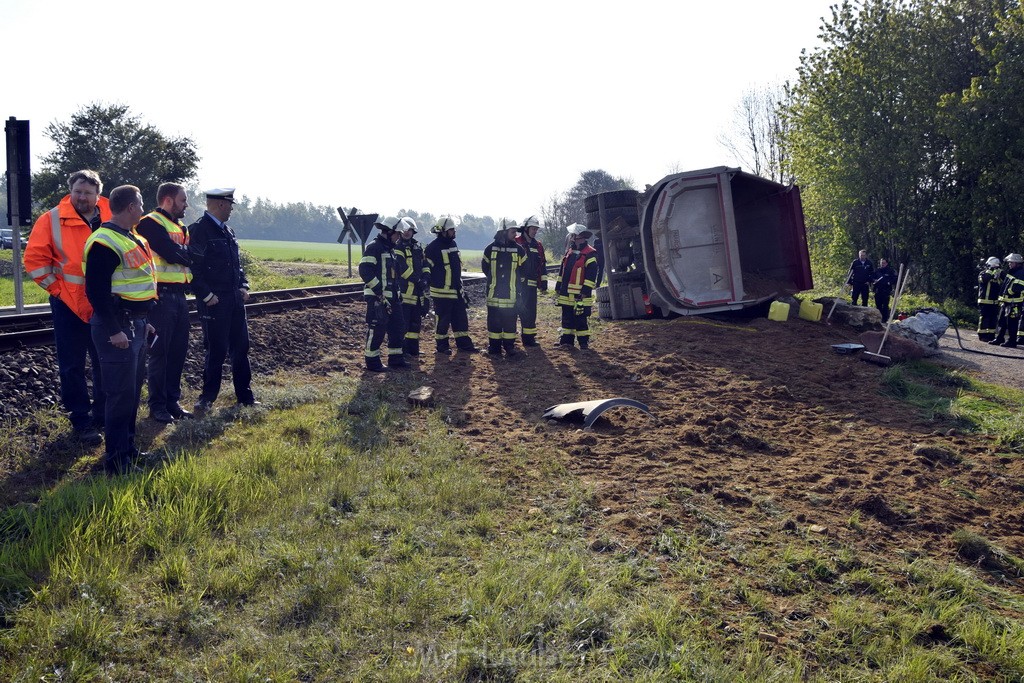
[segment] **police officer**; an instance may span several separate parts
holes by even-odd
[[[898,276],[896,272],[888,263],[887,259],[880,257],[879,264],[879,268],[875,270],[872,276],[872,286],[874,293],[876,307],[880,313],[883,322],[887,321],[890,316],[890,311],[889,304]]]
[[[425,255],[430,272],[430,294],[435,311],[436,321],[435,339],[437,354],[451,354],[448,331],[452,331],[457,349],[466,353],[477,353],[468,330],[468,295],[463,289],[461,277],[462,272],[460,252],[455,240],[456,230],[456,220],[451,216],[441,216],[431,229],[436,238],[425,248]]]
[[[230,352],[234,392],[239,405],[258,405],[251,388],[251,368],[248,356],[250,342],[244,305],[249,298],[249,284],[241,265],[239,247],[234,233],[227,224],[234,205],[233,188],[216,188],[205,192],[207,209],[201,219],[189,226],[187,251],[191,260],[192,288],[196,298],[198,312],[203,321],[205,354],[202,392],[194,407],[195,412],[202,413],[212,408],[221,388],[224,362]]]
[[[523,290],[522,280],[523,276],[522,268],[526,261],[526,249],[515,241],[518,230],[515,220],[502,218],[499,222],[499,228],[495,235],[495,240],[484,249],[481,266],[486,282],[486,295],[488,338],[488,354],[501,356],[503,349],[507,356],[515,356],[516,324],[516,308]]]
[[[365,249],[359,264],[359,275],[364,284],[363,296],[367,304],[366,319],[368,330],[364,351],[365,365],[368,371],[381,372],[386,370],[381,358],[381,347],[386,334],[388,341],[388,368],[406,368],[410,366],[403,357],[405,328],[402,303],[403,277],[411,276],[411,270],[396,247],[402,236],[400,230],[405,227],[400,218],[390,218],[374,223],[380,233]]]
[[[581,349],[588,349],[590,340],[589,319],[593,304],[593,289],[595,288],[598,269],[595,249],[586,242],[594,234],[584,225],[575,222],[566,228],[572,241],[563,258],[556,284],[557,302],[562,311],[559,347],[572,349],[575,341],[579,343]]]
[[[190,325],[189,310],[185,297],[188,284],[191,280],[190,260],[187,250],[187,229],[181,221],[188,206],[186,191],[181,184],[166,182],[157,188],[157,209],[143,217],[135,231],[148,242],[153,256],[159,298],[149,314],[149,322],[156,330],[155,340],[148,348],[148,399],[150,418],[167,425],[177,419],[189,418],[193,415],[180,405],[181,391],[181,378],[187,354]]]
[[[536,239],[536,235],[543,226],[543,221],[534,214],[527,218],[519,229],[520,234],[515,241],[526,250],[526,261],[522,268],[524,277],[517,310],[521,323],[522,342],[524,347],[538,347],[536,326],[538,295],[538,291],[547,291],[546,266],[546,259],[543,245]]]
[[[874,266],[870,259],[867,258],[867,252],[864,250],[860,250],[857,258],[852,263],[849,270],[850,274],[847,282],[852,288],[852,303],[856,305],[859,298],[863,301],[860,305],[867,307],[868,303],[869,288],[874,270]]]
[[[1007,264],[1002,291],[999,299],[1001,306],[998,330],[995,338],[989,344],[1010,348],[1016,348],[1019,342],[1019,329],[1021,313],[1024,306],[1024,258],[1018,253],[1011,253],[1003,259]]]
[[[407,217],[402,217],[401,239],[395,251],[405,258],[408,275],[404,280],[402,295],[402,306],[406,329],[404,344],[405,355],[416,357],[420,355],[419,344],[422,318],[429,309],[429,268],[426,262],[422,245],[414,238],[418,228],[414,219]]]
[[[995,338],[1000,309],[999,300],[1003,284],[1003,272],[1000,267],[1001,263],[997,257],[992,256],[987,259],[979,274],[978,281],[978,297],[979,321],[977,333],[980,341],[989,342]]]
[[[94,311],[90,323],[92,337],[99,353],[106,402],[104,415],[105,447],[104,467],[109,474],[125,473],[135,458],[141,455],[134,443],[135,427],[145,368],[146,339],[155,329],[147,323],[147,314],[157,296],[154,264],[146,242],[131,232],[143,214],[143,201],[138,187],[125,185],[113,189],[109,199],[112,216],[89,237],[84,248],[85,291]]]

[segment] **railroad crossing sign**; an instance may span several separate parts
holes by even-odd
[[[355,241],[354,236],[358,236],[360,244],[364,246],[369,235],[379,215],[375,213],[371,214],[361,214],[357,208],[352,208],[347,215],[342,207],[338,207],[337,209],[345,226],[338,239],[338,243],[351,243]]]

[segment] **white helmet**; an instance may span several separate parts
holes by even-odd
[[[411,229],[415,233],[417,230],[417,224],[415,220],[410,217],[401,217],[400,221],[401,225],[396,228],[403,232]]]
[[[996,257],[993,256],[988,258],[985,263],[986,266],[991,268],[994,267],[998,267],[1000,264],[1000,260]]]
[[[543,229],[544,225],[543,219],[535,215],[532,215],[525,219],[520,229],[524,233],[529,227],[536,227],[539,229]]]
[[[1010,263],[1024,263],[1024,256],[1018,253],[1010,253],[1004,260]]]
[[[519,227],[517,222],[515,219],[507,218],[502,217],[497,223],[498,230],[503,231],[510,229],[518,229]]]
[[[458,227],[459,221],[454,216],[448,215],[442,215],[437,220],[431,229],[432,234],[441,235],[448,229],[454,229]]]
[[[585,235],[590,236],[594,233],[586,226],[579,223],[574,223],[565,228],[570,235],[579,236]]]
[[[404,229],[401,224],[404,219],[392,217],[391,218],[381,219],[374,223],[374,227],[378,228],[381,233],[389,233]]]

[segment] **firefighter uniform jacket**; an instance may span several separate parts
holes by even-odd
[[[407,242],[404,241],[394,248],[395,253],[403,257],[406,267],[403,278],[405,282],[402,292],[402,300],[404,304],[416,305],[420,303],[419,299],[427,293],[429,286],[430,269],[426,261],[422,245],[413,238]]]
[[[1001,268],[997,267],[983,269],[979,274],[978,283],[978,299],[977,303],[980,305],[994,305],[998,303],[998,298],[1002,291],[1004,276]]]
[[[546,258],[543,246],[538,240],[529,238],[526,234],[520,234],[515,239],[516,243],[520,245],[526,249],[527,253],[526,261],[522,269],[524,276],[524,283],[528,286],[537,286],[540,280],[544,279],[546,271]]]
[[[485,248],[480,266],[486,278],[486,305],[500,308],[513,308],[520,293],[523,275],[522,269],[527,260],[526,250],[515,241],[499,238]]]
[[[1004,282],[1002,292],[998,300],[1005,306],[1015,306],[1019,309],[1024,300],[1024,266],[1017,265],[1017,267],[1007,271],[1004,277]]]
[[[358,268],[360,277],[364,284],[363,296],[366,301],[383,299],[396,304],[401,302],[404,283],[403,276],[410,272],[403,257],[385,234],[381,234],[365,248]]]
[[[29,236],[24,255],[24,265],[27,273],[37,284],[62,301],[84,322],[89,322],[93,309],[86,295],[84,274],[82,268],[84,247],[94,228],[84,221],[72,204],[70,194],[64,197],[57,206],[37,219]],[[107,198],[100,196],[97,206],[101,222],[110,221],[111,215]]]
[[[598,269],[596,251],[591,245],[586,245],[578,251],[569,249],[563,258],[556,284],[557,300],[558,305],[574,305],[579,296],[584,306],[593,306],[592,290],[595,286]]]
[[[440,234],[425,249],[425,256],[430,272],[429,282],[430,290],[430,295],[436,299],[454,299],[458,297],[462,287],[462,272],[460,252],[454,239],[450,239]]]

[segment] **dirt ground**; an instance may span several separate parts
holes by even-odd
[[[504,453],[532,453],[537,446],[555,446],[565,466],[580,476],[593,491],[593,505],[604,519],[592,529],[596,546],[608,543],[649,552],[659,533],[669,527],[696,528],[700,522],[686,496],[708,495],[720,504],[721,520],[740,536],[762,536],[764,524],[825,536],[860,548],[953,558],[952,533],[967,528],[1020,557],[1024,550],[1024,462],[1020,453],[999,452],[991,438],[957,433],[948,422],[933,422],[906,403],[879,395],[881,367],[832,352],[831,344],[855,341],[857,332],[800,320],[778,323],[765,319],[717,321],[697,317],[671,320],[601,322],[590,352],[558,350],[555,323],[540,332],[541,347],[512,358],[460,354],[450,357],[424,353],[418,369],[462,436],[470,441],[481,458],[500,468]],[[543,412],[554,404],[624,396],[648,404],[654,419],[631,407],[610,410],[586,433],[576,424],[543,420]],[[486,339],[482,309],[475,312],[470,327],[479,345]],[[388,382],[388,376],[367,375],[367,382]]]

